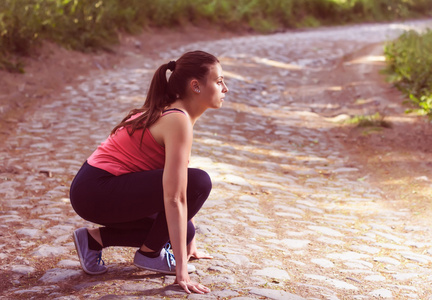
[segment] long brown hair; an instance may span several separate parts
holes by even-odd
[[[142,107],[131,110],[128,114],[119,124],[115,126],[111,132],[113,135],[120,127],[127,127],[130,136],[138,129],[143,129],[142,137],[146,129],[153,125],[161,115],[163,110],[177,99],[181,99],[186,95],[188,84],[191,79],[204,80],[209,72],[209,66],[220,62],[215,56],[203,51],[193,51],[183,54],[177,61],[161,65],[156,71],[153,77],[144,103]],[[166,73],[169,68],[173,71],[167,81]],[[139,113],[143,113],[135,119],[129,120],[132,116]]]

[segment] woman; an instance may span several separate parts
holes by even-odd
[[[73,236],[82,267],[88,274],[102,274],[108,270],[101,260],[102,248],[112,246],[126,246],[139,247],[134,258],[134,264],[138,267],[168,274],[176,274],[176,282],[187,292],[206,293],[210,291],[208,288],[191,280],[188,273],[194,271],[194,266],[186,264],[190,257],[201,258],[212,258],[206,254],[197,251],[194,238],[195,230],[192,219],[202,206],[210,193],[211,183],[208,174],[201,170],[188,168],[193,136],[193,126],[200,116],[209,108],[220,108],[228,91],[218,59],[212,55],[202,51],[194,51],[183,54],[177,61],[172,61],[159,67],[153,77],[144,105],[139,109],[134,109],[114,128],[109,136],[86,161],[72,182],[70,193],[71,203],[78,215],[89,221],[103,225],[103,227],[92,229],[81,228],[75,231]],[[176,260],[174,260],[169,248],[170,243]],[[167,69],[172,72],[167,80]]]

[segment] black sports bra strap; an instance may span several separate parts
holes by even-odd
[[[186,115],[186,114],[183,110],[176,108],[171,108],[173,109],[168,109],[163,111],[162,113],[165,113],[169,111],[178,111]]]

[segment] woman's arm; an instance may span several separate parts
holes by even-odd
[[[197,249],[196,244],[195,235],[194,237],[190,243],[187,245],[188,261],[190,258],[201,259],[211,259],[214,257],[210,255]],[[191,220],[195,225],[194,219],[191,219]]]
[[[187,237],[187,198],[186,194],[188,175],[188,165],[193,137],[192,124],[187,116],[180,114],[171,114],[164,117],[162,122],[159,125],[158,131],[162,133],[166,157],[163,178],[164,200],[166,216],[168,225],[170,240],[176,260],[176,281],[188,294],[192,291],[199,293],[203,293],[209,291],[206,287],[191,281],[187,269],[187,265],[188,257],[186,241]]]

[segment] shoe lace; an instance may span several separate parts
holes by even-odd
[[[164,248],[166,252],[166,258],[169,269],[172,270],[172,266],[175,266],[176,262],[175,261],[174,255],[170,252],[171,247],[170,243],[167,243]]]
[[[97,257],[96,260],[97,264],[100,265],[102,261],[102,265],[105,265],[105,263],[102,258],[102,252],[100,252]]]

